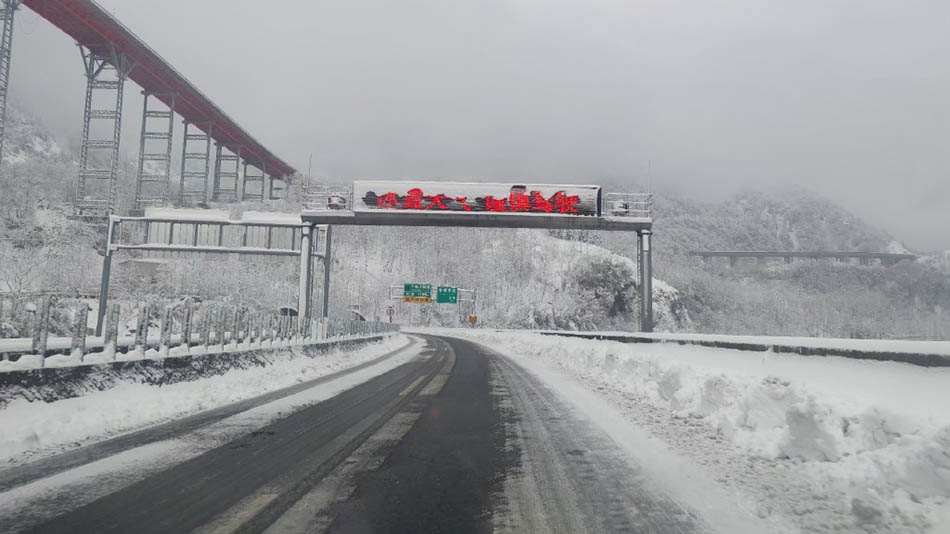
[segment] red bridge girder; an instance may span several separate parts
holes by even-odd
[[[294,168],[269,151],[178,72],[165,60],[99,5],[91,0],[24,0],[24,4],[82,45],[94,52],[109,53],[112,47],[118,52],[125,54],[136,64],[128,78],[167,104],[171,103],[165,93],[176,93],[175,111],[185,119],[201,127],[204,122],[214,122],[211,138],[234,153],[240,145],[242,158],[251,163],[263,163],[268,174],[275,177],[290,177],[296,172]]]

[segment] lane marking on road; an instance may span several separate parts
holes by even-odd
[[[386,459],[390,450],[409,432],[422,415],[425,404],[409,402],[332,471],[315,485],[266,530],[264,534],[288,534],[300,532],[324,532],[329,528],[335,517],[329,513],[334,506],[349,499],[356,489],[356,477],[363,473],[378,469]],[[456,356],[450,345],[440,340],[441,346],[437,355],[445,354],[443,363],[437,374],[417,393],[417,397],[431,396],[440,393],[454,367]]]
[[[229,534],[234,532],[242,525],[262,510],[276,498],[280,495],[277,493],[262,493],[258,494],[252,494],[242,500],[231,509],[235,511],[230,515],[220,516],[211,522],[193,531],[193,534]]]
[[[444,369],[447,358],[442,350],[436,350],[424,355],[422,360],[430,362],[423,375],[415,379],[412,384],[390,400],[385,412],[378,416],[371,415],[352,426],[336,438],[342,444],[337,447],[330,447],[336,451],[328,458],[317,463],[317,468],[285,490],[277,498],[255,516],[244,522],[236,531],[241,533],[260,532],[271,528],[290,512],[288,522],[299,526],[301,512],[299,506],[296,512],[291,512],[303,499],[305,509],[310,519],[314,520],[313,510],[306,503],[310,502],[306,497],[318,488],[323,488],[312,499],[319,501],[319,493],[328,491],[323,482],[334,472],[344,466],[353,462],[354,453],[394,418],[412,404],[412,397],[417,396],[422,389]],[[297,532],[302,530],[296,528],[289,531]],[[406,426],[406,432],[412,425],[411,423]],[[303,531],[314,531],[309,527]],[[222,514],[231,514],[229,510]]]
[[[302,532],[325,532],[335,518],[328,513],[334,505],[348,500],[356,489],[356,477],[360,474],[378,469],[388,456],[388,451],[400,441],[422,415],[421,410],[399,412],[377,432],[366,441],[332,472],[319,482],[266,530],[264,534],[294,534]]]
[[[456,360],[455,352],[449,344],[445,342],[444,347],[446,348],[448,356],[445,363],[439,373],[419,394],[420,397],[437,395],[443,388],[454,368]]]
[[[417,388],[420,383],[428,377],[424,375],[416,378],[412,383],[399,393],[399,396],[402,397],[408,395],[412,391]]]

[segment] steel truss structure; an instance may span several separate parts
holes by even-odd
[[[6,105],[9,81],[9,74],[11,58],[12,41],[14,24],[14,15],[22,0],[0,0],[0,19],[2,19],[2,34],[0,34],[0,162],[2,162],[6,115]]]
[[[80,154],[79,169],[75,207],[76,216],[105,217],[114,211],[117,192],[117,177],[124,83],[135,66],[127,55],[110,46],[108,53],[97,52],[80,45],[87,83]],[[90,139],[93,121],[112,122],[112,138]],[[103,92],[111,92],[115,94],[112,108],[94,108],[94,96]],[[105,167],[96,166],[103,160],[107,163]],[[94,157],[92,154],[105,153],[102,157]],[[109,77],[109,72],[114,73],[114,80]]]
[[[150,109],[149,104],[152,93],[143,90],[144,95],[138,167],[135,198],[135,208],[140,209],[150,205],[164,206],[168,203],[173,129],[174,123],[176,93],[163,95],[168,106],[162,105],[162,109]],[[150,130],[150,123],[160,122],[162,130]],[[153,101],[163,102],[154,97]],[[155,147],[156,142],[161,142],[158,147]],[[162,151],[154,151],[158,148]]]
[[[242,148],[239,144],[231,154],[225,153],[225,148],[221,143],[216,146],[215,168],[211,200],[214,201],[235,201],[239,200],[239,194],[241,155]],[[230,167],[233,162],[233,171]]]
[[[199,124],[185,120],[182,148],[179,199],[182,204],[200,202],[206,202],[208,194],[208,180],[210,168],[213,122],[207,122]],[[196,147],[202,151],[195,151]]]
[[[241,196],[241,201],[263,201],[265,194],[266,170],[264,162],[252,162],[244,161],[243,182]],[[253,184],[258,182],[260,187],[255,187],[253,191],[249,188],[249,184]],[[258,170],[261,174],[249,173],[249,168]]]

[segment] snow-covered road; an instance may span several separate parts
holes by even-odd
[[[136,384],[53,403],[10,403],[0,416],[11,432],[4,435],[8,464],[0,470],[0,521],[6,530],[150,532],[183,531],[231,532],[496,530],[501,532],[808,533],[947,533],[950,483],[950,371],[904,364],[668,345],[635,345],[526,333],[456,330],[404,338],[327,358],[288,358],[267,368],[232,371],[220,376],[161,388]]]
[[[770,532],[950,532],[950,410],[950,369],[928,369],[905,364],[668,345],[635,345],[524,333],[460,330],[450,332],[488,345],[537,377],[621,444],[658,479],[666,483],[677,498],[712,516],[729,508],[746,511],[768,522]]]
[[[335,350],[317,358],[307,357],[293,348],[274,355],[271,365],[231,370],[225,374],[197,380],[161,385],[153,385],[130,381],[102,391],[89,392],[81,396],[48,403],[32,402],[22,398],[12,400],[0,413],[0,465],[11,466],[74,448],[79,444],[89,443],[279,390],[364,364],[409,344],[410,340],[404,336],[398,336],[355,350]]]

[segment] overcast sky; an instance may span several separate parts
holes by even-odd
[[[918,249],[950,249],[950,3],[945,0],[655,0],[469,0],[335,0],[99,0],[106,7],[268,147],[305,174],[311,152],[315,174],[347,178],[476,178],[519,181],[624,179],[646,182],[648,165],[653,182],[716,200],[742,187],[798,184],[826,195]],[[84,85],[78,51],[69,39],[25,7],[17,14],[10,97],[64,137],[78,138]],[[123,144],[132,150],[137,144],[140,98],[130,87]]]

